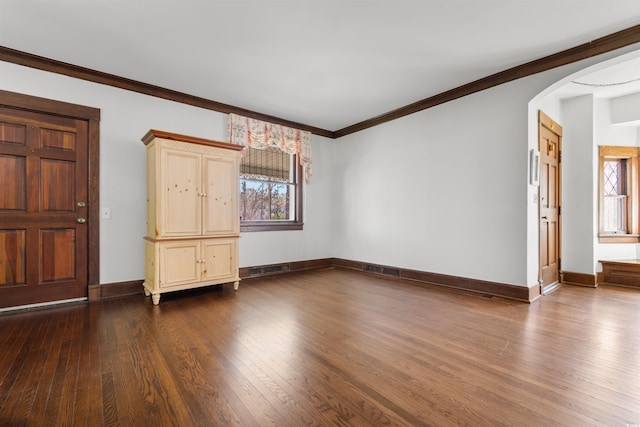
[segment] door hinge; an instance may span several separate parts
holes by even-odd
[[[558,162],[561,163],[562,161],[562,151],[559,151],[558,154]]]
[[[558,214],[560,217],[561,213],[561,208],[559,205],[558,210]]]

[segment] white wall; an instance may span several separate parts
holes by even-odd
[[[636,93],[614,98],[610,100],[610,119],[612,124],[627,124],[632,123],[636,126],[640,126],[640,93]]]
[[[525,78],[417,113],[340,139],[335,145],[335,202],[337,225],[334,240],[334,252],[337,257],[519,285],[526,285],[527,181],[527,102],[545,85],[535,78]]]
[[[594,244],[597,239],[597,180],[594,176],[598,171],[597,160],[594,165],[594,154],[597,158],[597,150],[594,139],[594,101],[592,95],[585,95],[562,101],[560,121],[563,127],[562,150],[562,271],[593,274],[595,270],[594,253]]]
[[[0,61],[0,89],[99,108],[101,112],[100,133],[100,205],[112,208],[112,220],[100,220],[100,283],[108,283],[142,279],[144,275],[144,256],[143,237],[145,233],[146,193],[145,148],[140,139],[150,128],[217,140],[226,141],[226,114],[211,111],[123,90]],[[240,245],[240,266],[257,265],[268,262],[322,258],[331,256],[331,236],[329,230],[331,206],[330,192],[331,184],[331,142],[314,135],[312,139],[312,149],[314,156],[314,177],[307,189],[305,230],[280,234],[268,233],[243,233]]]

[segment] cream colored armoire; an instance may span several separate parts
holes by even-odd
[[[236,291],[239,285],[238,251],[240,227],[239,220],[239,162],[241,146],[210,140],[155,130],[150,130],[142,139],[147,149],[147,230],[145,238],[145,274],[144,287],[145,295],[152,296],[153,305],[159,304],[161,293],[232,282]]]

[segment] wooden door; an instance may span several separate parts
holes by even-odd
[[[559,125],[540,110],[539,117],[540,184],[539,193],[540,273],[540,279],[543,290],[560,282],[560,228],[561,174],[560,170],[562,129]]]
[[[0,180],[2,187],[0,194],[0,308],[87,297],[88,289],[88,234],[87,230],[88,210],[88,144],[89,124],[83,120],[1,106],[0,111]]]

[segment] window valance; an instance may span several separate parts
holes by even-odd
[[[310,132],[284,126],[250,118],[234,114],[229,114],[228,123],[229,142],[251,148],[260,149],[266,149],[270,147],[275,147],[289,154],[297,154],[300,164],[304,168],[305,176],[305,181],[309,183],[312,172],[311,141],[311,134]]]

